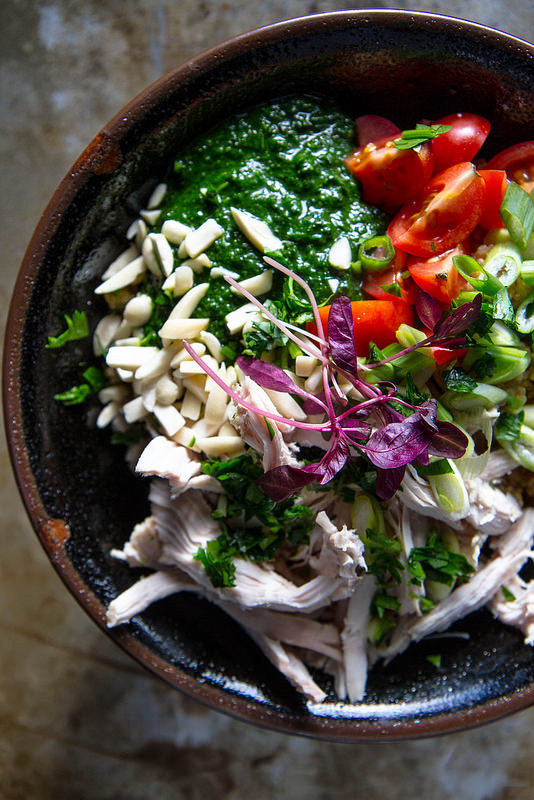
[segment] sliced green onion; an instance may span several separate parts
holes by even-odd
[[[442,475],[448,474],[452,472],[452,469],[447,458],[443,458],[432,461],[430,461],[428,465],[416,465],[416,469],[419,475],[424,477]]]
[[[534,226],[534,204],[530,196],[524,189],[514,182],[509,182],[500,209],[500,215],[506,226],[510,234],[512,241],[523,251],[526,249]]]
[[[437,419],[442,421],[453,422],[453,417],[451,413],[443,406],[441,402],[437,401]]]
[[[494,296],[504,288],[502,283],[494,276],[486,272],[484,267],[477,262],[473,257],[465,255],[458,255],[453,257],[453,263],[458,272],[472,285],[474,289],[488,296]],[[481,278],[473,277],[481,273],[485,276]]]
[[[467,369],[480,359],[492,359],[492,372],[484,377],[487,384],[500,384],[514,379],[522,375],[529,366],[531,358],[529,353],[525,349],[521,349],[517,347],[505,347],[492,345],[488,346],[470,348],[464,359],[464,365]]]
[[[520,409],[524,412],[524,424],[529,427],[534,428],[534,405],[529,404],[524,406]]]
[[[425,588],[427,597],[435,603],[439,603],[443,600],[450,594],[454,587],[454,584],[449,585],[435,581],[429,580],[425,580]],[[439,664],[435,665],[439,667]]]
[[[382,509],[377,499],[367,494],[361,494],[355,498],[352,510],[351,519],[351,523],[354,529],[363,533],[369,529],[373,530],[377,533],[385,533],[385,523]]]
[[[529,260],[523,260],[521,267],[521,277],[526,285],[530,286],[534,285],[534,259]]]
[[[429,476],[428,480],[435,498],[437,502],[448,517],[452,520],[456,520],[461,519],[467,515],[469,507],[469,500],[467,490],[463,479],[458,469],[452,460],[448,459],[451,471],[445,474],[434,476]]]
[[[509,327],[499,320],[496,320],[486,335],[489,340],[495,345],[504,346],[514,346],[520,343],[519,337]]]
[[[526,446],[519,440],[512,442],[502,442],[501,445],[519,464],[530,471],[534,471],[534,448]]]
[[[424,341],[427,337],[425,333],[412,326],[402,323],[396,331],[396,338],[400,345],[401,345],[405,348],[411,347]],[[422,348],[421,352],[429,352],[430,349]]]
[[[484,383],[477,382],[477,386],[469,393],[460,393],[452,391],[445,392],[440,401],[447,407],[454,410],[465,411],[472,409],[490,409],[505,403],[508,397],[508,393],[498,387]]]
[[[484,239],[484,243],[490,245],[498,244],[502,243],[506,244],[511,242],[510,234],[505,227],[489,230]]]
[[[389,236],[386,235],[382,236],[376,236],[363,242],[360,246],[358,257],[363,269],[370,271],[380,271],[385,270],[395,256],[395,249]]]
[[[516,324],[519,332],[525,334],[532,333],[534,330],[534,293],[531,293],[521,304],[518,308],[516,314]]]
[[[513,244],[500,243],[493,246],[487,255],[484,264],[484,268],[487,274],[492,275],[500,281],[503,286],[509,286],[513,284],[519,276],[521,267],[521,255],[519,249]]]

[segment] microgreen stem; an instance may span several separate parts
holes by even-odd
[[[275,421],[283,424],[308,430],[323,430],[328,429],[331,425],[330,421],[323,423],[316,424],[300,422],[293,419],[288,419],[268,411],[260,409],[250,403],[242,398],[228,386],[194,350],[188,342],[184,340],[183,343],[184,348],[193,359],[216,384],[221,388],[233,399],[235,403],[247,409],[260,417],[266,417]]]

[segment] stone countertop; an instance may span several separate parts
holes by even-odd
[[[534,796],[534,763],[531,757],[534,708],[477,730],[436,739],[387,744],[336,745],[262,731],[209,710],[180,695],[138,667],[107,640],[67,593],[38,545],[19,500],[2,439],[0,474],[0,503],[4,510],[0,580],[0,800],[137,800],[269,798],[291,796],[293,800],[361,797],[400,800],[415,793],[426,800],[522,800]],[[213,3],[194,0],[114,0],[3,0],[0,12],[1,152],[3,247],[0,275],[0,306],[3,325],[15,276],[30,234],[51,193],[80,152],[109,118],[144,86],[184,59],[230,35],[281,19],[341,8],[345,3],[302,0],[273,0],[257,5],[241,0]],[[522,0],[428,1],[395,6],[463,16],[534,41],[534,12]],[[387,3],[368,3],[361,6],[385,8]]]

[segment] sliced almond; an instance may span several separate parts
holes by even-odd
[[[158,353],[158,349],[154,347],[150,347],[128,346],[113,346],[109,348],[106,358],[107,365],[111,367],[134,371],[143,365],[147,363]]]
[[[159,233],[151,233],[146,236],[142,246],[142,254],[149,269],[152,273],[160,277],[169,276],[173,270],[174,264],[174,257],[173,252],[167,240],[163,234]]]
[[[197,228],[188,234],[183,242],[184,250],[190,258],[195,258],[211,246],[225,231],[214,219],[210,218]]]
[[[159,335],[163,338],[173,340],[189,339],[198,337],[201,331],[206,329],[209,324],[209,318],[200,318],[198,319],[171,319],[167,321],[159,331]]]
[[[345,237],[341,237],[335,241],[329,251],[328,260],[331,266],[336,269],[345,270],[349,270],[352,260],[352,254],[349,240]]]
[[[95,289],[95,293],[100,295],[112,293],[124,288],[138,281],[144,274],[146,270],[146,265],[142,256],[138,256],[102,283]]]
[[[139,254],[137,249],[133,244],[129,247],[113,260],[102,274],[102,279],[105,280],[121,270],[125,266],[135,259]]]
[[[154,209],[159,207],[164,198],[167,191],[167,184],[163,182],[157,185],[154,189],[147,203],[147,209]]]
[[[188,234],[193,230],[190,227],[176,220],[166,220],[161,228],[161,232],[170,243],[180,245]]]
[[[231,212],[234,220],[241,231],[252,244],[262,253],[271,252],[278,250],[282,247],[282,241],[274,234],[266,223],[248,212],[231,207]]]
[[[268,269],[261,273],[238,282],[239,286],[251,293],[255,297],[271,291],[272,287],[272,270]],[[237,288],[232,287],[231,291],[235,294],[240,294]]]

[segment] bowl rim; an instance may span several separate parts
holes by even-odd
[[[67,522],[49,517],[44,507],[25,447],[18,366],[21,358],[23,329],[34,282],[49,241],[57,227],[64,211],[94,173],[112,172],[116,164],[116,140],[124,130],[130,128],[162,94],[191,75],[232,57],[244,49],[279,40],[290,29],[291,33],[313,33],[332,25],[371,22],[383,25],[396,21],[417,28],[456,32],[484,38],[486,45],[512,49],[534,59],[534,44],[483,24],[447,15],[392,9],[355,9],[308,15],[280,21],[242,33],[206,49],[167,72],[136,95],[97,133],[59,184],[42,214],[28,245],[14,286],[6,324],[3,363],[4,424],[11,463],[20,494],[32,526],[51,563],[70,592],[85,611],[110,638],[141,665],[190,697],[213,709],[223,712],[239,720],[255,724],[277,732],[298,734],[336,742],[398,740],[442,734],[471,728],[500,718],[534,704],[534,685],[518,690],[511,695],[488,700],[482,705],[420,718],[403,718],[392,720],[327,718],[312,714],[296,720],[288,714],[261,704],[252,704],[247,697],[227,691],[219,686],[203,683],[158,656],[123,628],[106,628],[105,607],[87,586],[69,559],[65,547],[70,534]]]

